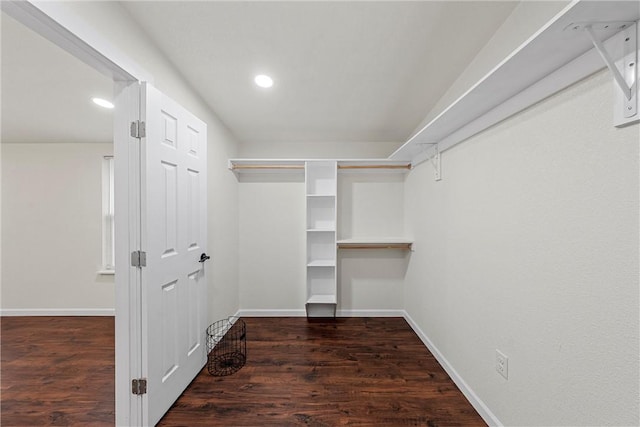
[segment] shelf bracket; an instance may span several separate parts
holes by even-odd
[[[436,182],[441,180],[441,158],[440,153],[438,149],[438,145],[437,144],[434,146],[435,154],[429,158],[430,163],[431,163],[434,168],[435,178]]]
[[[616,98],[614,106],[614,126],[621,126],[639,120],[638,109],[638,86],[637,82],[638,70],[638,43],[637,22],[587,22],[572,24],[567,28],[576,31],[584,31],[587,35],[596,50],[612,74],[615,83],[619,89],[616,93]],[[605,42],[601,41],[596,31],[604,32],[619,29],[618,33]]]
[[[427,149],[423,148],[420,154],[414,158],[413,165],[427,161],[434,167],[434,177],[436,181],[441,181],[441,166],[440,153],[438,147],[438,143],[418,143],[415,145],[422,146],[427,146],[432,147],[432,154],[428,157],[424,154],[427,154]]]
[[[613,75],[614,79],[622,91],[627,101],[633,98],[632,88],[635,84],[635,72],[629,72],[625,71],[630,68],[634,71],[637,66],[635,58],[628,60],[623,63],[626,76],[622,74],[602,43],[595,34],[592,26],[589,25],[584,28],[595,48],[598,52]],[[635,31],[631,31],[629,35],[625,39],[625,53],[629,52],[631,57],[636,50],[637,39]],[[626,82],[630,75],[630,83]]]

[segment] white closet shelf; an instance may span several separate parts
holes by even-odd
[[[335,295],[323,294],[317,294],[309,297],[307,301],[308,304],[335,304],[337,303],[337,299]]]
[[[334,267],[337,265],[336,264],[335,260],[316,260],[307,263],[307,267]]]
[[[572,30],[581,24],[601,22],[616,23],[620,25],[600,26],[596,36],[602,41],[610,39],[613,43],[615,34],[621,31],[621,25],[640,20],[640,9],[637,1],[575,1],[566,7],[472,87],[414,135],[403,145],[391,155],[389,159],[410,161],[415,165],[457,144],[491,126],[605,67],[604,63],[595,50],[591,41],[585,32]]]
[[[412,250],[413,240],[402,238],[352,238],[348,239],[337,240],[337,247],[340,249],[391,249]]]
[[[408,173],[411,169],[411,163],[406,161],[370,159],[368,160],[338,160],[338,173],[344,173]]]
[[[310,161],[336,161],[336,159],[268,159],[230,159],[228,168],[236,174],[247,173],[282,173],[303,174],[305,169],[305,162]],[[339,173],[407,173],[411,168],[410,162],[402,160],[378,159],[344,159],[337,161]]]

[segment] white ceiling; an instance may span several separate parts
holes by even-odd
[[[1,132],[2,142],[112,142],[113,120],[112,111],[94,105],[91,101],[92,97],[112,98],[113,92],[112,81],[7,15],[1,14],[1,105],[2,109]]]
[[[254,142],[289,141],[368,142],[378,141],[403,142],[408,138],[438,100],[489,39],[515,6],[515,2],[399,1],[376,2],[350,1],[313,1],[137,2],[121,3],[141,25],[164,53],[240,140]],[[256,88],[251,81],[259,73],[270,74],[276,82],[270,90]]]
[[[133,17],[240,141],[261,143],[298,141],[347,142],[404,142],[514,8],[516,2],[400,1],[251,1],[128,1],[120,3]],[[91,96],[112,97],[112,82],[107,78],[2,13],[2,141],[29,142],[47,141],[68,142],[103,142],[112,140],[112,114],[90,103]],[[268,90],[257,88],[251,80],[258,73],[270,74],[275,80],[275,86]]]

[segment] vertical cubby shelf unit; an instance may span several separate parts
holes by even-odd
[[[306,161],[305,166],[306,208],[306,245],[307,259],[306,276],[307,296],[306,309],[308,317],[335,317],[337,301],[337,281],[336,264],[337,254],[336,250],[337,196],[337,161]]]

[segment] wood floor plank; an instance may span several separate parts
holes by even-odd
[[[235,374],[225,377],[213,377],[204,368],[160,422],[161,426],[481,426],[485,424],[403,318],[344,318],[325,320],[298,318],[244,318],[247,325],[247,364]],[[114,425],[114,326],[112,317],[2,317],[1,322],[2,368],[0,425],[5,426],[85,425],[98,426]]]

